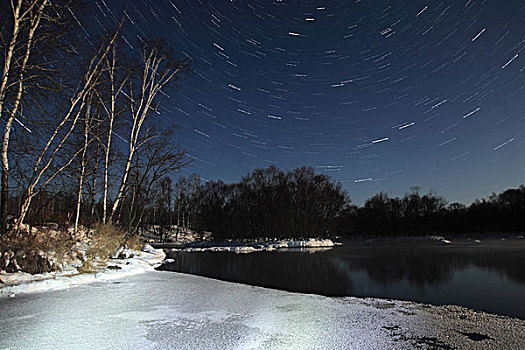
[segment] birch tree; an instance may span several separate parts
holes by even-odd
[[[97,215],[96,210],[96,206],[97,184],[97,180],[99,168],[100,160],[101,162],[100,155],[101,146],[100,142],[96,142],[95,147],[95,153],[93,159],[93,164],[91,164],[91,184],[90,195],[91,201],[90,216],[90,220],[92,224],[96,215]]]
[[[12,22],[13,26],[6,52],[5,50],[4,63],[0,85],[0,121],[3,117],[5,109],[7,113],[2,141],[1,157],[2,173],[0,203],[0,234],[4,233],[6,229],[7,203],[9,196],[9,167],[8,154],[9,140],[13,123],[22,99],[24,84],[24,77],[29,59],[32,53],[34,38],[44,15],[44,11],[49,4],[49,0],[35,0],[29,1],[20,0],[10,2],[13,15]],[[22,54],[20,66],[18,68],[18,73],[14,78],[10,79],[14,72],[16,49],[20,44],[22,30],[27,31],[25,41],[25,49]],[[9,87],[16,89],[15,98],[9,111],[6,107],[6,98]]]
[[[86,174],[86,156],[88,149],[89,144],[91,143],[92,139],[90,139],[91,127],[93,122],[92,107],[91,103],[89,103],[86,108],[85,115],[83,119],[83,143],[81,148],[80,169],[78,189],[77,198],[75,219],[74,228],[74,233],[77,233],[80,216],[80,212],[82,200],[84,181]],[[93,92],[91,92],[91,98],[87,99],[90,101],[93,101]]]
[[[92,57],[84,75],[83,75],[78,88],[72,96],[68,107],[62,116],[58,119],[58,123],[49,137],[43,148],[37,157],[32,170],[32,175],[26,189],[25,198],[22,204],[19,216],[15,221],[14,231],[19,231],[21,225],[28,212],[33,197],[73,162],[73,161],[82,151],[82,149],[77,150],[61,164],[53,168],[51,166],[55,162],[57,155],[63,148],[71,134],[77,125],[78,120],[89,103],[89,99],[90,93],[96,86],[102,73],[103,65],[107,56],[119,35],[119,31],[116,31],[107,41],[102,43],[97,51]],[[54,171],[47,171],[52,168]]]
[[[131,118],[131,125],[128,143],[128,151],[127,158],[117,195],[108,218],[107,222],[111,223],[123,199],[133,159],[137,150],[148,141],[148,137],[141,137],[141,131],[149,115],[158,108],[157,97],[159,93],[166,94],[161,90],[171,83],[176,83],[179,79],[189,68],[188,61],[174,60],[169,51],[164,48],[160,42],[155,42],[149,45],[144,45],[141,54],[141,68],[142,70],[136,79],[130,79],[128,95],[129,101],[129,111]],[[135,87],[134,81],[138,82]]]
[[[102,201],[103,205],[102,223],[105,224],[108,216],[107,205],[108,199],[109,177],[110,158],[112,138],[115,120],[119,112],[117,109],[117,100],[123,91],[125,85],[129,78],[129,74],[125,73],[123,76],[119,76],[118,72],[119,68],[117,65],[117,51],[116,46],[112,46],[111,57],[106,58],[106,64],[107,76],[109,83],[109,92],[110,90],[109,104],[104,102],[102,103],[108,118],[108,126],[106,142],[104,146],[105,147],[103,193]],[[100,98],[103,102],[103,98],[99,95]]]
[[[12,0],[0,2],[0,50],[3,54],[0,81],[0,119],[4,122],[3,127],[0,156],[2,174],[0,198],[0,234],[5,232],[8,208],[10,177],[10,161],[13,165],[11,146],[15,127],[20,125],[20,130],[31,131],[26,125],[35,122],[41,118],[27,118],[27,115],[34,115],[36,111],[49,104],[42,101],[57,97],[67,83],[65,78],[67,70],[61,69],[71,61],[68,59],[78,55],[75,48],[82,45],[75,35],[77,27],[73,22],[75,17],[73,10],[81,9],[77,0]]]

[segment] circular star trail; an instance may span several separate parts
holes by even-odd
[[[353,201],[358,204],[380,190],[400,196],[416,185],[424,191],[433,189],[451,201],[469,202],[473,199],[523,183],[525,172],[525,2],[518,0],[405,1],[363,0],[343,1],[139,0],[95,0],[94,24],[106,29],[118,22],[124,13],[126,20],[124,36],[130,47],[145,37],[163,37],[179,52],[193,60],[193,73],[163,107],[157,123],[169,126],[178,125],[177,140],[195,162],[185,173],[196,172],[205,179],[237,180],[246,172],[273,164],[284,169],[311,166],[342,183]]]

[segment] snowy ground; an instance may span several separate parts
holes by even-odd
[[[459,307],[433,307],[406,302],[352,298],[332,298],[313,295],[297,294],[231,283],[178,273],[154,271],[121,279],[99,281],[53,292],[32,293],[0,298],[1,328],[0,349],[266,349],[410,349],[414,348],[469,349],[514,349],[525,348],[525,321],[470,311]]]
[[[75,268],[70,266],[65,270],[61,272],[46,273],[33,275],[24,272],[12,273],[0,273],[0,296],[8,296],[12,297],[18,294],[22,294],[64,289],[79,285],[100,281],[104,281],[117,279],[143,273],[149,271],[154,271],[154,268],[161,265],[165,257],[165,253],[160,249],[154,249],[146,244],[142,251],[124,250],[122,254],[133,257],[121,260],[116,258],[104,263],[105,268],[101,271],[97,273],[93,273],[79,274]]]
[[[147,247],[146,252],[134,252],[135,257],[124,260],[113,260],[107,265],[114,266],[100,273],[68,276],[68,272],[52,275],[5,274],[0,276],[4,284],[0,290],[1,329],[0,349],[113,349],[118,348],[157,349],[375,349],[381,348],[396,349],[426,348],[431,349],[525,349],[525,321],[478,312],[455,306],[438,307],[406,302],[374,299],[336,298],[292,293],[249,286],[171,272],[161,272],[153,270],[164,258],[164,252]],[[232,245],[224,247],[235,253],[250,248],[268,250],[282,248],[312,246],[332,247],[333,241],[284,241],[256,247]],[[199,247],[214,250],[218,247]]]

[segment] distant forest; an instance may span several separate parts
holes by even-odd
[[[210,232],[213,239],[301,238],[314,237],[356,236],[363,237],[386,237],[459,234],[516,233],[525,231],[525,186],[506,190],[499,194],[492,194],[489,198],[476,200],[468,207],[460,203],[448,203],[445,199],[433,192],[421,194],[416,186],[402,197],[391,197],[382,191],[368,199],[361,207],[351,204],[350,198],[339,183],[331,180],[327,175],[315,173],[314,168],[306,167],[285,171],[272,166],[265,169],[257,169],[243,177],[239,182],[227,184],[222,181],[204,181],[195,174],[189,177],[182,176],[174,183],[170,177],[163,177],[152,184],[130,181],[130,191],[135,196],[125,197],[120,211],[120,226],[134,232],[154,229],[161,237],[167,238],[175,226],[180,229],[190,229],[200,233]],[[63,189],[54,193],[43,191],[34,198],[34,214],[28,216],[27,222],[33,225],[43,225],[50,222],[67,225],[73,217],[77,198],[75,191],[68,192]],[[103,205],[101,200],[91,203],[87,197],[81,217],[85,226],[100,222]],[[16,207],[17,197],[11,197],[12,204]]]
[[[519,188],[506,190],[499,194],[492,194],[488,199],[477,199],[469,206],[456,202],[448,204],[444,198],[432,192],[425,194],[420,194],[418,188],[412,188],[411,192],[406,194],[402,198],[396,197],[392,198],[383,192],[375,195],[366,201],[362,207],[351,205],[345,208],[338,219],[338,224],[341,234],[347,235],[380,236],[417,236],[433,234],[448,235],[487,233],[516,233],[525,231],[525,188],[522,184]]]
[[[433,192],[421,194],[416,186],[402,197],[390,197],[383,191],[368,199],[362,207],[352,205],[350,199],[339,183],[330,180],[328,176],[315,173],[313,168],[305,167],[285,172],[273,166],[266,169],[256,169],[236,183],[226,185],[221,181],[213,181],[197,185],[181,193],[183,183],[193,183],[181,177],[176,187],[178,202],[175,207],[183,206],[192,228],[198,231],[211,231],[215,238],[295,238],[348,236],[387,237],[487,233],[516,233],[525,231],[525,186],[507,190],[499,194],[492,194],[489,198],[476,200],[469,206],[459,203],[447,203],[446,199]]]

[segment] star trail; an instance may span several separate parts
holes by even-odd
[[[425,191],[434,190],[448,199],[465,203],[523,183],[525,175],[525,3],[519,0],[456,0],[434,1],[396,0],[309,1],[229,0],[95,0],[93,22],[82,24],[86,31],[112,28],[125,16],[124,41],[131,49],[145,37],[163,37],[182,55],[193,62],[193,73],[159,110],[155,117],[159,125],[178,126],[176,140],[195,162],[183,174],[197,173],[205,179],[236,181],[248,171],[274,164],[283,169],[311,166],[343,183],[353,202],[358,204],[379,191],[401,196],[415,185]]]

